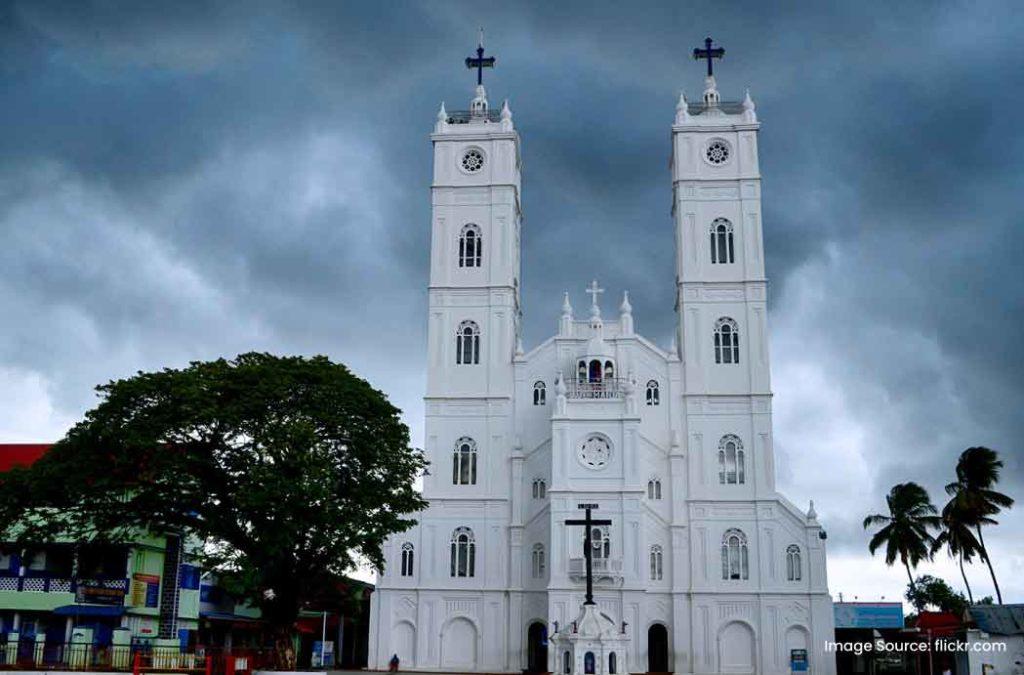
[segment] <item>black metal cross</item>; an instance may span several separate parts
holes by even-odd
[[[611,520],[592,520],[592,510],[598,508],[598,504],[579,504],[578,508],[585,510],[585,519],[570,519],[565,521],[565,525],[576,526],[580,525],[584,526],[584,551],[586,575],[586,590],[585,605],[594,605],[593,596],[592,548],[592,541],[591,534],[593,525],[612,525]]]
[[[693,51],[693,56],[695,60],[707,59],[707,77],[713,76],[712,60],[716,58],[720,59],[724,56],[725,50],[720,47],[712,48],[713,39],[710,37],[705,38],[705,44],[704,48],[695,48]]]
[[[493,68],[495,65],[495,57],[484,57],[483,36],[483,28],[481,31],[475,58],[471,57],[467,57],[465,61],[467,68],[472,69],[476,67],[478,79],[477,85],[482,85],[482,76],[483,68]]]

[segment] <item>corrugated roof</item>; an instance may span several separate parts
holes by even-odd
[[[1008,605],[972,605],[969,610],[972,619],[982,631],[992,634],[1001,635],[1024,635],[1024,604],[1010,604]]]

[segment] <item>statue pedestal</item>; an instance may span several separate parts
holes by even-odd
[[[627,672],[629,637],[606,615],[600,612],[595,604],[584,604],[579,615],[574,624],[550,637],[554,650],[554,672],[564,675],[617,675]]]

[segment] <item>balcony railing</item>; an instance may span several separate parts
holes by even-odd
[[[43,593],[74,593],[80,585],[128,592],[128,580],[124,578],[82,579],[75,579],[68,577],[27,575],[23,577],[9,576],[0,576],[0,591],[9,591]]]
[[[595,582],[608,581],[616,582],[622,580],[622,558],[592,558],[592,570]],[[575,580],[585,580],[586,576],[585,558],[569,558],[569,576]]]
[[[495,123],[501,121],[501,111],[489,109],[483,113],[475,113],[471,111],[452,111],[448,113],[447,124],[467,124],[471,122],[484,121]]]
[[[627,380],[618,378],[604,378],[599,381],[577,380],[567,381],[567,397],[571,399],[615,399],[622,398],[626,391]]]

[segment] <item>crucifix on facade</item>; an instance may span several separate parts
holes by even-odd
[[[478,81],[478,85],[482,85],[482,76],[483,68],[493,68],[495,65],[495,57],[484,57],[483,36],[483,30],[481,27],[479,37],[478,46],[476,53],[476,57],[467,57],[465,61],[467,68],[472,69],[477,69]]]
[[[713,39],[710,37],[705,38],[705,44],[704,48],[695,48],[693,51],[693,56],[695,60],[707,59],[707,77],[713,77],[713,59],[717,58],[720,59],[724,56],[725,50],[720,47],[712,48]]]
[[[565,525],[576,526],[584,526],[584,550],[586,577],[586,590],[585,605],[594,605],[593,596],[592,546],[592,530],[593,526],[612,525],[611,520],[596,520],[592,518],[592,510],[597,509],[597,504],[583,503],[577,507],[585,511],[585,519],[570,519],[565,521]]]

